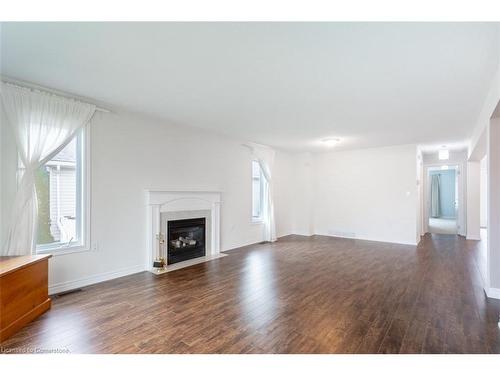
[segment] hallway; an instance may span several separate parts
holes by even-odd
[[[429,232],[437,234],[457,234],[457,227],[456,220],[454,219],[432,218],[432,216],[429,220]]]

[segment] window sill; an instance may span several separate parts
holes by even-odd
[[[264,223],[263,219],[252,219],[251,224],[256,225],[264,224]]]
[[[56,256],[64,255],[68,254],[91,251],[90,250],[90,248],[86,246],[76,246],[66,247],[61,247],[55,248],[41,249],[36,251],[36,254],[42,255],[46,254],[50,254],[55,257]]]

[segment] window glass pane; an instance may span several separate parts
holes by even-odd
[[[259,179],[254,179],[253,182],[253,217],[256,218],[260,217],[260,199],[261,195],[260,188],[260,183]]]
[[[260,166],[258,162],[257,161],[253,161],[252,164],[252,177],[255,178],[260,178]]]
[[[81,189],[77,186],[80,164],[80,146],[79,137],[75,137],[66,147],[37,171],[35,183],[38,203],[38,220],[37,245],[47,245],[51,244],[58,245],[77,242],[79,233],[77,229],[80,221],[78,209]]]
[[[255,219],[259,219],[261,216],[261,201],[262,201],[261,172],[259,163],[257,161],[253,161],[252,164],[252,217]]]

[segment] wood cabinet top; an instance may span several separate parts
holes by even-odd
[[[23,268],[35,263],[46,260],[53,255],[48,254],[46,255],[38,255],[16,256],[0,256],[0,277],[19,269]]]

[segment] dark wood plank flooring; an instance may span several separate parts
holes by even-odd
[[[450,235],[426,235],[418,247],[383,243],[316,236],[312,237],[288,236],[273,244],[259,244],[232,251],[229,256],[159,276],[145,272],[88,287],[79,292],[53,299],[53,309],[1,345],[3,352],[37,350],[66,349],[74,353],[500,353],[500,330],[497,325],[500,308],[499,301],[487,299],[483,291],[480,264],[481,243]]]

